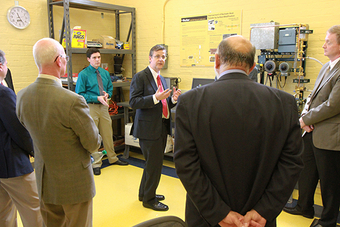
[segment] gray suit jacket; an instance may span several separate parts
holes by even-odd
[[[22,123],[29,131],[33,140],[35,155],[35,168],[39,197],[46,203],[61,205],[64,204],[73,204],[88,201],[94,197],[95,193],[95,187],[90,158],[90,152],[96,151],[100,145],[101,139],[97,128],[89,114],[89,109],[84,98],[73,92],[63,88],[54,80],[42,78],[38,78],[35,82],[19,92],[17,98],[17,114],[19,119]]]
[[[321,83],[322,77],[329,65],[329,62],[323,66],[316,80],[314,88],[308,99],[302,114],[303,121],[307,125],[314,125],[313,136],[313,140],[314,146],[321,149],[334,150],[340,151],[340,141],[339,139],[340,123],[340,61],[339,61]]]

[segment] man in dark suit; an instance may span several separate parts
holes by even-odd
[[[320,181],[323,209],[321,219],[313,221],[311,227],[335,227],[339,210],[340,202],[340,145],[338,133],[340,129],[340,38],[340,25],[335,25],[328,30],[326,35],[325,42],[323,46],[324,50],[324,55],[331,59],[322,68],[316,80],[314,88],[307,100],[300,122],[301,128],[307,132],[304,135],[305,141],[313,150]]]
[[[90,153],[96,152],[100,145],[101,139],[97,128],[89,113],[89,108],[83,97],[69,90],[63,88],[59,77],[65,74],[68,57],[59,42],[50,38],[42,38],[33,47],[34,59],[39,71],[39,75],[35,82],[18,92],[17,115],[22,124],[27,128],[33,140],[35,155],[35,168],[41,211],[46,226],[51,227],[65,226],[70,227],[92,227],[93,201],[95,194],[95,186],[91,162]]]
[[[9,68],[7,71],[7,73],[4,81],[6,82],[7,86],[8,87],[14,91],[15,93],[13,82],[11,72]]]
[[[17,211],[19,211],[23,225],[26,226],[35,226],[39,227],[43,226],[42,218],[40,212],[40,208],[35,176],[33,170],[29,157],[33,155],[33,147],[31,138],[26,129],[22,126],[17,117],[15,112],[16,96],[12,90],[0,84],[0,226],[4,227],[17,226]],[[7,63],[4,52],[0,50],[0,81],[2,83],[7,73]]]
[[[139,138],[139,143],[146,162],[145,165],[139,189],[139,200],[143,202],[144,207],[159,211],[165,211],[169,209],[168,206],[158,201],[166,198],[162,195],[156,195],[156,190],[160,181],[164,152],[168,134],[171,134],[171,113],[170,109],[175,106],[178,97],[182,92],[173,88],[173,96],[170,97],[171,90],[167,88],[165,79],[160,75],[160,71],[164,65],[166,58],[166,51],[164,46],[158,45],[151,48],[149,55],[149,66],[135,75],[132,80],[130,90],[130,99],[129,103],[132,108],[137,110],[132,128],[132,136]]]
[[[215,69],[217,76],[217,81],[199,88],[193,89],[180,96],[176,110],[175,151],[174,158],[177,173],[187,192],[186,209],[186,221],[188,225],[197,227],[202,226],[261,226],[272,227],[276,226],[276,219],[290,196],[296,183],[303,165],[300,157],[303,147],[298,119],[297,105],[293,96],[285,92],[254,82],[247,76],[254,64],[255,49],[250,42],[241,36],[232,36],[222,41],[215,56]]]

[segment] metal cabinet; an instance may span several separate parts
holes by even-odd
[[[117,54],[121,55],[130,54],[132,57],[132,61],[131,65],[132,69],[132,75],[135,75],[136,71],[136,25],[135,8],[122,6],[103,3],[85,0],[47,0],[48,6],[49,38],[55,38],[55,34],[53,14],[53,7],[63,7],[64,13],[61,31],[60,40],[61,44],[65,33],[66,49],[66,53],[69,57],[69,61],[67,65],[68,85],[68,89],[74,90],[74,85],[72,75],[72,54],[85,54],[87,49],[88,48],[72,48],[71,45],[70,32],[71,34],[70,21],[70,8],[74,8],[86,10],[103,12],[108,13],[113,13],[115,16],[116,39],[120,39],[120,15],[125,14],[131,14],[131,22],[129,31],[127,39],[131,38],[130,45],[130,49],[126,50],[122,49],[100,49],[101,54]]]

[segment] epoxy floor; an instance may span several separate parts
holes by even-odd
[[[178,178],[168,176],[163,174],[158,188],[157,193],[165,195],[164,203],[169,206],[168,212],[159,212],[144,208],[138,198],[138,191],[140,180],[142,173],[142,168],[136,166],[132,164],[127,166],[118,166],[114,165],[103,168],[101,176],[95,176],[96,192],[94,199],[94,208],[93,227],[129,227],[144,221],[158,217],[170,215],[178,216],[184,220],[185,204],[185,191]],[[313,219],[308,219],[301,216],[295,216],[282,212],[277,219],[278,227],[309,227]],[[140,153],[130,152],[130,157],[142,161],[143,157]],[[320,190],[318,189],[315,195],[315,203],[321,206],[321,201]],[[174,168],[174,163],[169,160],[164,160],[164,165],[168,167]],[[293,191],[293,198],[297,198],[297,191]],[[18,223],[20,227],[22,226],[20,219]]]

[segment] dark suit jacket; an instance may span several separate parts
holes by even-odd
[[[4,86],[0,85],[0,178],[9,178],[21,176],[29,173],[33,172],[33,169],[29,159],[29,154],[33,155],[33,147],[31,138],[28,132],[22,125],[19,121],[17,117],[15,109],[16,107],[16,96],[14,92],[10,89]]]
[[[202,87],[191,90],[181,95],[176,110],[175,151],[174,158],[177,173],[187,191],[186,220],[190,226],[215,226],[232,210],[244,215],[253,208],[268,221],[266,226],[276,226],[276,218],[288,200],[298,179],[302,166],[301,154],[303,147],[298,119],[297,105],[293,96],[282,91],[252,81],[243,73],[231,73],[223,76],[215,82]]]
[[[130,88],[130,99],[129,103],[132,108],[136,109],[136,113],[133,125],[131,130],[134,137],[142,139],[154,140],[158,139],[161,135],[162,125],[162,103],[154,104],[153,97],[158,88],[156,83],[149,68],[147,68],[139,72],[133,77]],[[175,106],[172,102],[170,97],[168,97],[167,100],[170,116],[169,114],[169,119],[171,119],[171,108]],[[160,76],[164,89],[167,89],[166,80],[161,76]],[[168,123],[168,134],[172,135],[171,130],[171,120]]]
[[[9,88],[10,88],[15,92],[13,83],[10,69],[8,69],[5,79],[6,82]]]
[[[314,146],[320,149],[323,149],[340,151],[340,142],[337,131],[338,133],[340,130],[340,60],[332,69],[324,80],[321,78],[329,66],[329,62],[325,64],[320,71],[315,83],[314,89],[307,99],[307,102],[302,113],[304,123],[307,125],[314,125],[313,136],[313,142]]]

